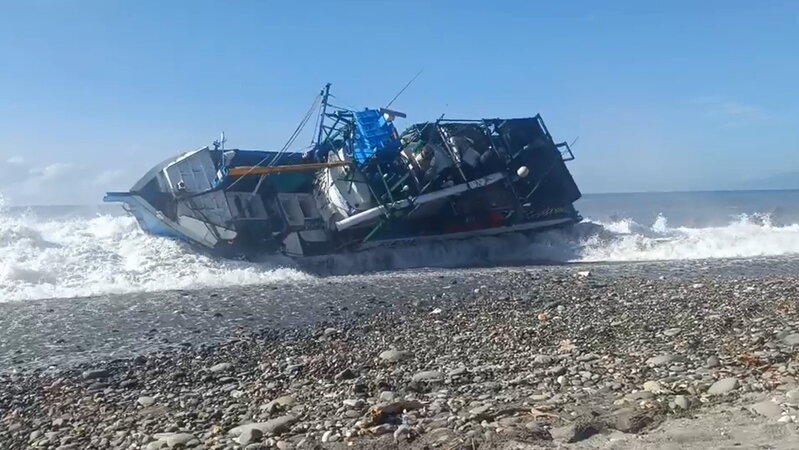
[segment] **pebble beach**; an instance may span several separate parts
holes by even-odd
[[[79,299],[3,304],[0,362],[0,448],[72,449],[464,448],[796,448],[799,419],[799,284],[792,261],[740,261],[714,264],[587,265],[408,272],[219,290],[150,293],[112,299]],[[48,337],[34,331],[35,326],[52,329]],[[76,305],[85,307],[86,315],[74,314]]]

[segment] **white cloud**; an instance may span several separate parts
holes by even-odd
[[[93,184],[103,186],[117,181],[123,174],[122,170],[118,169],[110,169],[102,172],[97,175],[93,180]]]
[[[38,165],[28,166],[22,158],[11,157],[7,154],[0,156],[0,195],[13,205],[91,204],[101,202],[103,191],[128,187],[132,176],[139,175],[134,172],[128,172],[123,169],[110,169],[104,170],[77,163],[55,161]]]
[[[755,105],[743,103],[739,101],[727,98],[715,96],[706,96],[694,99],[691,103],[702,106],[706,112],[717,115],[737,117],[758,117],[764,115],[764,110],[760,107]]]
[[[72,173],[74,166],[69,163],[64,163],[56,162],[43,167],[33,168],[29,169],[29,173],[31,176],[28,181],[48,181],[61,178],[68,174]]]
[[[736,101],[727,100],[719,103],[718,106],[722,111],[730,115],[737,115],[735,116],[758,114],[762,112],[761,108],[751,105],[744,104]]]

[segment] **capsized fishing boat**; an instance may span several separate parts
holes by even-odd
[[[556,227],[566,227],[582,220],[572,204],[582,195],[564,163],[575,158],[567,143],[555,143],[540,115],[529,118],[460,120],[444,119],[413,124],[400,134],[394,123],[407,115],[387,108],[353,110],[332,105],[328,83],[285,146],[279,151],[224,149],[224,137],[208,146],[167,159],[150,170],[127,192],[108,192],[104,201],[122,203],[147,233],[176,238],[225,256],[249,256],[266,253],[303,257],[363,251],[367,249],[514,232],[533,232]],[[312,117],[319,117],[312,145],[302,153],[288,150]]]

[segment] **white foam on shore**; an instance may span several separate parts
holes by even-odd
[[[263,284],[306,279],[311,277],[295,268],[280,267],[278,263],[289,265],[289,260],[268,264],[216,259],[196,252],[181,242],[145,235],[131,217],[101,215],[88,219],[42,219],[26,214],[10,214],[0,207],[0,301],[8,301],[47,298],[57,298],[176,289],[191,289],[251,284]]]
[[[273,257],[258,263],[228,260],[207,256],[180,242],[143,234],[132,217],[98,214],[89,218],[79,216],[43,218],[41,214],[10,213],[0,205],[0,301],[71,297],[110,294],[278,283],[312,279],[314,277],[294,268],[290,259]],[[666,218],[661,215],[649,226],[627,219],[604,223],[587,220],[570,230],[554,230],[530,237],[518,234],[395,249],[384,249],[368,254],[335,256],[329,261],[337,268],[330,273],[361,273],[370,271],[424,266],[443,267],[546,261],[571,262],[668,260],[773,256],[799,253],[799,224],[774,225],[767,215],[740,216],[724,226],[702,228],[670,227]]]
[[[681,227],[669,227],[667,217],[659,216],[651,226],[645,226],[627,219],[610,223],[598,223],[605,231],[586,236],[578,243],[581,248],[579,261],[633,261],[656,260],[688,260],[718,258],[739,258],[799,254],[799,223],[780,226],[774,225],[769,215],[755,215],[742,215],[723,226],[699,228]]]

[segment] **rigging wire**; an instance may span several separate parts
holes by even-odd
[[[284,146],[277,152],[267,166],[273,165],[279,158],[291,146],[303,129],[321,101],[321,96],[317,95],[314,100],[311,106]],[[260,167],[270,156],[266,156],[255,165],[251,167],[244,175],[240,176],[229,185],[226,190],[230,190],[234,186],[242,179],[251,173],[256,167]]]
[[[386,108],[390,107],[405,90],[414,82],[423,71],[425,69],[420,69],[408,82],[391,100],[384,108]]]

